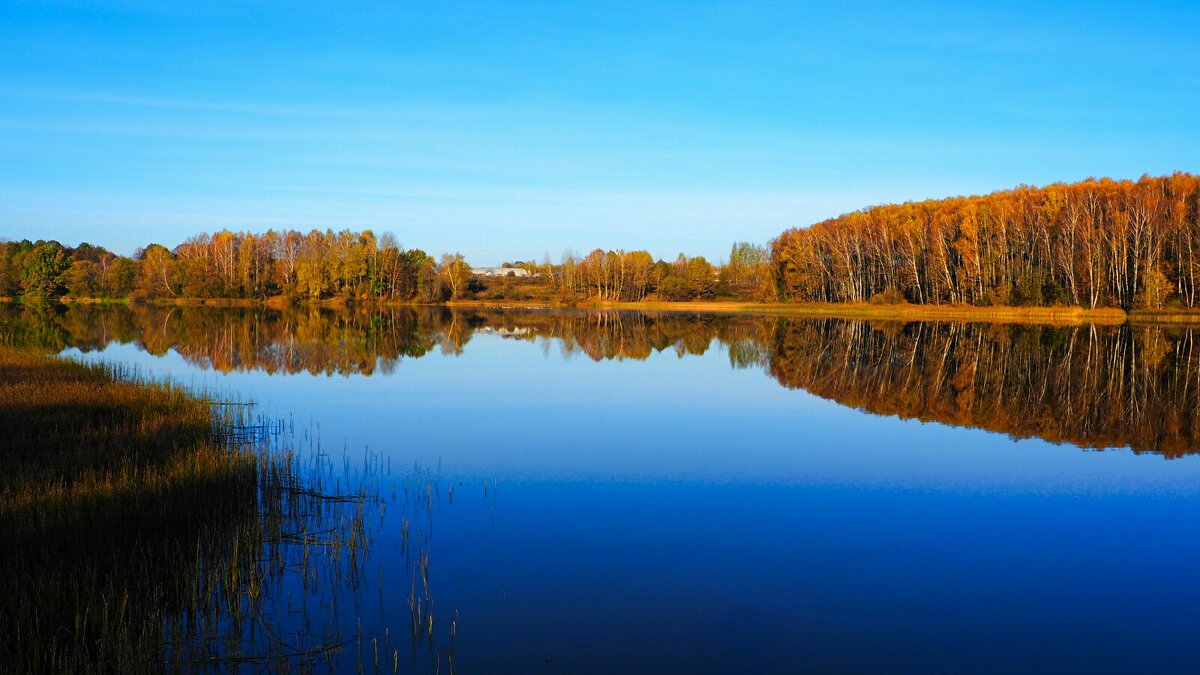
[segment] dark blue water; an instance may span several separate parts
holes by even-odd
[[[133,344],[112,344],[83,358],[138,363],[148,372],[254,401],[263,411],[318,431],[323,451],[356,459],[370,453],[382,457],[401,496],[378,521],[363,579],[332,608],[317,608],[379,640],[380,672],[448,670],[449,624],[455,621],[454,672],[604,672],[989,671],[1186,672],[1200,663],[1200,501],[1200,456],[1186,453],[1177,459],[1117,447],[1099,450],[959,426],[873,414],[782,385],[762,367],[732,368],[728,346],[715,340],[702,355],[666,349],[643,359],[592,360],[551,338],[523,342],[481,330],[456,355],[436,351],[366,375],[270,375],[258,369],[217,373],[170,352],[153,357]],[[434,651],[411,647],[408,600],[415,578],[400,550],[404,519],[427,536],[431,595],[436,601]],[[431,508],[421,511],[401,504],[414,466],[437,486]],[[360,657],[373,672],[371,637],[363,648],[351,643],[332,666],[352,672]],[[292,581],[286,591],[301,597],[305,589]]]

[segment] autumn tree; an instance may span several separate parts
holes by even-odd
[[[141,297],[153,298],[163,296],[179,297],[175,256],[163,246],[158,244],[150,244],[137,255],[140,263],[139,273],[137,277],[137,290]]]
[[[71,261],[61,245],[56,242],[41,242],[34,246],[25,258],[20,277],[20,286],[24,295],[39,298],[47,298],[58,293],[60,286],[60,276],[71,266]]]
[[[1043,187],[1023,186],[994,194],[875,207],[818,223],[808,228],[787,230],[772,242],[770,260],[778,296],[795,301],[856,302],[884,295],[923,304],[1026,305],[1069,304],[1088,307],[1195,306],[1200,226],[1196,208],[1200,197],[1200,177],[1179,173],[1165,177],[1145,176],[1136,181],[1100,179]]]
[[[461,253],[443,253],[439,267],[439,273],[442,280],[449,292],[451,299],[459,298],[465,290],[467,281],[471,275],[471,268],[465,261]]]
[[[110,297],[125,297],[134,291],[137,274],[137,267],[134,261],[125,257],[118,257],[111,262],[103,281],[103,293]]]
[[[74,297],[95,297],[100,295],[102,287],[98,277],[96,262],[86,260],[76,260],[61,276],[62,285],[67,289],[68,294]]]

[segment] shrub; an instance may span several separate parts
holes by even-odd
[[[876,294],[869,299],[869,304],[899,304],[906,303],[907,300],[902,292],[894,288],[888,288]]]

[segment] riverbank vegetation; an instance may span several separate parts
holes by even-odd
[[[142,671],[164,663],[165,617],[187,601],[187,579],[197,573],[199,541],[215,546],[223,539],[216,530],[253,519],[257,474],[254,458],[212,443],[211,411],[207,405],[170,386],[126,381],[130,373],[118,368],[92,367],[43,355],[34,349],[0,346],[0,425],[5,429],[4,448],[0,455],[0,530],[6,535],[0,556],[0,660],[7,672],[97,672]],[[229,554],[213,547],[204,557],[215,559]]]
[[[124,366],[84,364],[47,355],[44,347],[60,332],[28,322],[0,321],[0,426],[5,432],[0,454],[0,571],[0,670],[7,673],[119,673],[230,669],[242,666],[285,671],[334,653],[347,638],[333,625],[310,632],[278,631],[272,627],[296,620],[263,601],[286,574],[315,575],[315,564],[335,584],[340,563],[357,558],[364,543],[362,493],[328,496],[319,472],[302,472],[293,455],[270,446],[267,426],[252,419],[245,404],[212,402],[165,382],[149,381]]]
[[[71,249],[51,241],[0,243],[0,297],[89,299],[112,298],[180,303],[201,301],[350,304],[361,303],[523,302],[563,305],[609,303],[701,302],[749,302],[820,306],[851,304],[894,306],[988,308],[983,314],[1004,314],[1007,307],[1106,309],[1184,315],[1197,309],[1200,274],[1200,176],[1178,174],[1134,181],[1094,180],[1038,187],[1026,186],[982,196],[950,198],[868,208],[807,227],[788,230],[765,246],[737,241],[721,263],[682,254],[672,260],[655,259],[647,250],[595,250],[583,256],[565,253],[558,262],[512,261],[498,268],[475,269],[457,252],[435,257],[421,250],[400,248],[393,235],[343,231],[220,232],[195,236],[172,249],[152,243],[128,259],[87,243]]]

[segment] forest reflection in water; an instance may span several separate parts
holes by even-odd
[[[1087,447],[1122,447],[1176,457],[1200,450],[1200,356],[1195,345],[1196,329],[1184,326],[1056,326],[974,323],[899,322],[771,316],[564,310],[452,310],[444,308],[397,308],[338,310],[125,306],[7,307],[0,316],[0,331],[16,332],[49,348],[102,349],[112,343],[132,343],[154,355],[173,350],[194,366],[221,371],[260,370],[271,373],[390,374],[407,358],[419,358],[431,352],[460,354],[476,335],[487,333],[597,360],[644,359],[659,351],[698,356],[721,344],[734,368],[761,368],[780,384],[874,414],[911,418]]]

